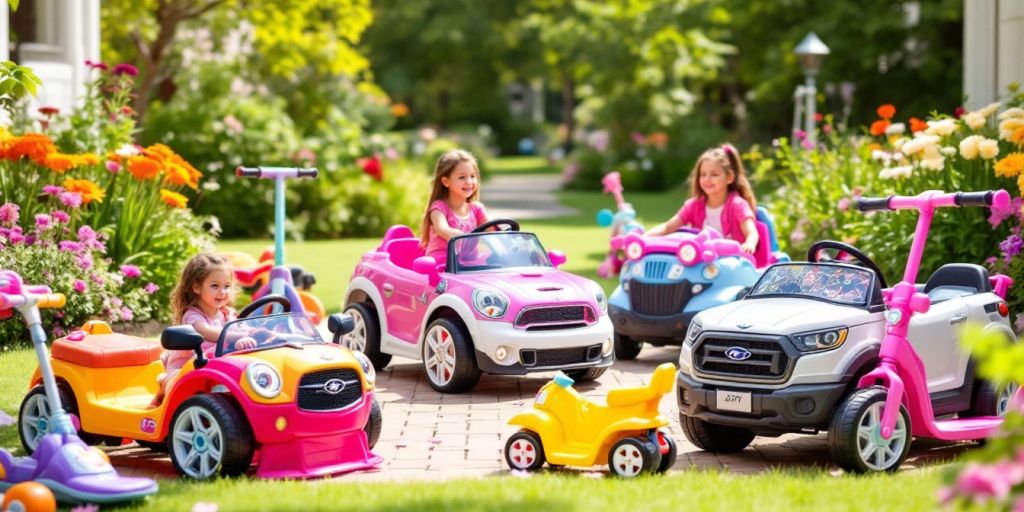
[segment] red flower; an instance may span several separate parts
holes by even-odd
[[[126,63],[122,63],[115,66],[111,72],[118,75],[125,74],[132,76],[138,76],[138,70],[135,66]]]
[[[966,111],[966,110],[963,106],[959,106],[954,109],[954,114],[955,118],[959,119]]]
[[[89,68],[94,69],[98,69],[102,71],[106,71],[110,68],[104,63],[90,60],[86,60],[85,63]]]
[[[892,118],[896,111],[895,107],[891,104],[885,104],[878,107],[877,112],[878,116],[884,120],[888,120]]]
[[[375,156],[372,157],[361,159],[357,162],[361,167],[363,171],[377,181],[382,181],[382,165],[380,160]]]
[[[881,119],[876,121],[871,125],[870,130],[871,135],[876,136],[884,135],[886,130],[890,125],[890,121],[885,119]]]
[[[823,114],[819,112],[816,112],[814,115],[814,121],[820,123],[823,119]]]
[[[55,115],[59,113],[59,108],[51,106],[44,106],[37,109],[40,113],[48,117]]]
[[[928,127],[926,122],[922,120],[912,116],[909,120],[911,134],[917,132],[926,130]]]

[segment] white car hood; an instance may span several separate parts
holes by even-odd
[[[697,315],[695,321],[701,324],[703,331],[746,332],[764,334],[791,334],[832,327],[845,326],[849,327],[883,319],[882,312],[870,313],[866,309],[852,306],[843,306],[811,299],[774,297],[759,299],[745,299],[706,310]]]

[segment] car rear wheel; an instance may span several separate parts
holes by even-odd
[[[614,335],[614,351],[617,360],[634,360],[639,354],[643,345],[643,341],[636,341],[627,336],[616,333]]]
[[[19,411],[18,428],[19,436],[23,446],[28,454],[32,454],[43,436],[50,433],[50,411],[49,404],[46,399],[45,389],[42,385],[38,385],[24,398]],[[75,395],[63,384],[59,384],[58,391],[62,407],[67,414],[75,416],[74,422],[79,424],[78,436],[85,443],[91,445],[105,444],[109,446],[119,446],[121,438],[93,434],[85,432],[80,429],[80,422]]]
[[[1004,416],[1010,408],[1010,402],[1020,386],[1015,383],[1006,384],[999,386],[994,383],[984,380],[979,380],[975,385],[974,395],[970,409],[960,414],[961,417],[993,416]]]
[[[230,398],[218,395],[196,395],[185,400],[175,412],[171,425],[169,445],[171,459],[175,469],[184,476],[198,480],[209,479],[218,475],[231,476],[243,474],[251,464],[254,452],[253,434],[244,414]]]
[[[446,318],[435,319],[429,326],[423,340],[422,355],[423,365],[432,388],[443,393],[457,393],[471,390],[479,380],[481,373],[476,363],[473,346],[469,335],[459,321]]]
[[[350,315],[354,323],[353,330],[342,337],[342,345],[354,351],[360,352],[367,356],[377,371],[383,370],[391,361],[393,355],[381,353],[380,340],[380,325],[373,305],[369,303],[354,303],[345,308],[344,313]]]
[[[700,419],[680,414],[680,422],[683,427],[686,438],[693,444],[703,450],[712,452],[723,453],[739,452],[746,448],[755,438],[754,433],[747,429],[711,423]]]

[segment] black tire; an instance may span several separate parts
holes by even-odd
[[[471,390],[480,379],[481,373],[476,363],[475,352],[471,339],[461,321],[447,318],[438,318],[429,325],[422,341],[421,356],[424,369],[427,374],[427,380],[433,389],[442,393],[458,393]],[[449,338],[453,356],[455,360],[451,369],[437,368],[441,362],[437,357],[428,361],[428,350],[431,350],[430,339],[436,332],[441,333],[446,331],[449,337],[439,341],[448,345]],[[432,370],[432,364],[436,370]]]
[[[857,390],[851,393],[835,411],[829,428],[828,437],[830,452],[833,459],[840,467],[849,472],[862,473],[870,471],[896,471],[908,455],[912,439],[910,419],[905,407],[901,404],[896,429],[900,431],[900,419],[903,423],[903,435],[894,434],[890,442],[902,438],[902,447],[893,450],[894,459],[877,462],[872,467],[862,457],[858,432],[865,420],[870,422],[869,413],[873,407],[878,407],[885,402],[888,393],[885,388],[876,386]]]
[[[246,417],[235,402],[231,398],[215,394],[202,394],[193,396],[184,401],[174,413],[168,438],[168,446],[173,466],[178,473],[186,477],[199,480],[212,478],[217,475],[226,476],[234,476],[244,474],[251,464],[255,445],[252,432]],[[187,467],[182,466],[190,451],[176,435],[179,431],[187,432],[187,427],[194,427],[191,422],[198,419],[202,428],[207,430],[218,429],[221,458],[208,470],[210,474],[203,474],[202,467],[195,468],[195,461]],[[196,442],[194,435],[191,448],[203,452],[207,451]],[[211,440],[203,443],[216,443]]]
[[[568,370],[564,371],[564,373],[576,382],[589,382],[595,380],[605,373],[608,367],[593,367],[591,368]]]
[[[377,371],[383,370],[392,360],[392,355],[381,352],[380,339],[380,324],[373,303],[360,302],[351,304],[344,309],[344,313],[351,315],[356,324],[356,329],[360,328],[360,317],[362,320],[364,345],[361,349],[352,347],[352,336],[356,336],[355,330],[342,338],[342,344],[352,350],[360,351],[366,355]]]
[[[27,416],[26,408],[40,397],[45,401],[45,388],[41,385],[37,385],[24,398],[19,409],[19,416],[17,426],[20,440],[27,454],[32,454],[36,443],[29,441],[21,419]],[[92,434],[79,429],[77,433],[80,439],[88,445],[96,445],[119,446],[122,438]],[[77,402],[73,393],[63,382],[57,385],[62,407],[66,413],[78,416]]]
[[[544,466],[546,459],[541,439],[536,433],[524,429],[512,435],[506,443],[504,450],[505,459],[507,464],[512,470],[527,471],[536,471],[540,469]],[[534,459],[529,459],[529,454],[533,454]]]
[[[669,433],[665,431],[659,431],[660,435],[668,446],[668,451],[662,455],[661,461],[655,472],[665,473],[675,464],[678,452],[676,443]]]
[[[643,345],[643,341],[635,341],[628,336],[622,335],[615,333],[614,336],[614,348],[615,358],[618,360],[632,360],[636,358],[642,350]]]
[[[973,392],[971,407],[958,415],[962,417],[997,416],[1001,414],[1005,414],[1008,408],[1009,399],[1012,398],[1012,390],[1015,389],[1007,385],[997,387],[994,383],[986,380],[978,380],[975,384]],[[1011,392],[1011,396],[1004,396],[1007,391]]]
[[[686,438],[693,444],[702,450],[719,453],[730,453],[739,452],[746,448],[755,438],[755,434],[748,429],[710,423],[700,419],[681,414],[679,418]]]
[[[614,443],[608,453],[608,464],[610,472],[615,476],[625,478],[632,478],[642,474],[656,471],[661,463],[661,456],[657,446],[646,439],[633,437],[626,437]]]
[[[373,449],[379,439],[382,428],[382,409],[375,397],[372,401],[369,415],[364,430],[367,438],[368,448]]]

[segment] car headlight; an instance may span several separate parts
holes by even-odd
[[[259,362],[254,362],[247,366],[245,373],[249,386],[261,397],[270,399],[279,395],[282,389],[282,382],[279,374],[273,367],[265,363]]]
[[[352,352],[360,365],[367,383],[372,384],[375,382],[376,373],[371,361],[370,361],[366,355],[360,352]]]
[[[637,262],[631,265],[630,270],[630,274],[638,277],[643,275],[644,267],[641,263]]]
[[[632,242],[627,246],[625,251],[626,257],[630,260],[636,260],[640,258],[643,254],[643,246],[638,242]]]
[[[847,337],[848,333],[848,328],[842,327],[794,335],[793,337],[796,342],[797,348],[802,351],[828,350],[837,348],[843,344]]]
[[[712,263],[708,263],[705,267],[702,272],[703,277],[708,280],[713,280],[720,274],[720,270],[718,266]]]
[[[693,344],[702,332],[702,325],[695,321],[692,321],[689,326],[684,340],[684,344],[688,346]]]
[[[685,269],[682,265],[674,264],[670,268],[667,275],[667,279],[676,280],[683,276]]]
[[[506,313],[509,303],[508,298],[496,291],[484,289],[478,289],[473,291],[472,300],[475,310],[485,316],[491,318],[500,318]]]
[[[599,308],[601,312],[607,312],[608,308],[607,298],[603,291],[599,290],[599,291],[595,292],[595,299]]]
[[[696,263],[698,258],[697,246],[692,242],[684,242],[680,244],[677,253],[677,257],[686,265],[692,265]]]

